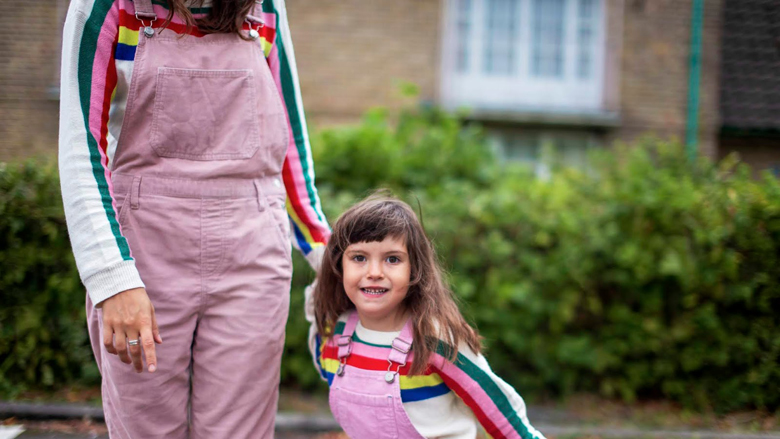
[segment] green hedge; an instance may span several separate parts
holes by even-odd
[[[424,224],[434,241],[465,313],[485,338],[492,369],[526,395],[565,395],[583,390],[626,399],[666,397],[693,407],[724,411],[757,407],[776,411],[780,404],[780,182],[771,176],[751,180],[748,169],[731,158],[715,165],[704,158],[690,165],[679,146],[653,141],[598,153],[584,171],[555,167],[549,179],[537,179],[529,169],[495,161],[478,127],[465,126],[452,116],[433,109],[403,112],[392,125],[382,110],[370,112],[359,126],[320,131],[312,138],[320,194],[329,219],[374,187],[389,187],[422,211]],[[6,393],[26,387],[95,379],[83,322],[83,295],[68,248],[55,174],[49,166],[7,166],[0,171],[0,263],[9,269],[0,276],[0,389]],[[282,379],[283,384],[322,390],[305,344],[307,330],[302,311],[302,288],[312,277],[301,258],[297,257]]]
[[[81,285],[70,248],[62,207],[59,182],[55,165],[29,162],[19,165],[0,164],[0,395],[11,398],[19,391],[31,386],[53,387],[80,379],[94,382],[99,375],[92,359],[85,323],[85,292]]]

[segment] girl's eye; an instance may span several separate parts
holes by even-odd
[[[391,256],[387,259],[389,263],[394,264],[399,263],[401,262],[400,258],[399,258],[395,256]]]
[[[363,262],[366,260],[364,256],[360,255],[356,255],[351,259],[356,262]]]

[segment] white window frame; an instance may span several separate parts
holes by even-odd
[[[517,0],[519,4],[516,22],[519,27],[515,46],[513,72],[510,76],[484,73],[485,15],[487,0],[471,0],[472,16],[469,27],[472,34],[468,40],[468,69],[464,72],[458,70],[457,62],[458,44],[458,0],[446,0],[444,7],[444,31],[442,64],[441,99],[444,107],[453,109],[466,106],[474,109],[499,110],[557,112],[601,111],[604,106],[604,91],[607,0],[595,0],[595,20],[593,32],[592,69],[590,78],[584,80],[580,78],[577,69],[579,47],[577,39],[578,29],[578,0],[565,0],[564,25],[564,56],[563,75],[559,78],[535,77],[531,70],[532,44],[532,0]]]

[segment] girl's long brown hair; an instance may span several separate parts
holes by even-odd
[[[235,33],[241,35],[240,31],[247,15],[255,4],[255,0],[212,0],[209,14],[205,17],[195,20],[188,7],[202,7],[204,0],[167,0],[169,7],[169,12],[163,27],[167,26],[176,14],[184,21],[188,29],[196,25],[199,31],[206,33]]]
[[[481,343],[476,331],[466,322],[459,310],[454,296],[445,281],[433,247],[413,210],[405,203],[382,192],[377,192],[353,206],[340,216],[333,227],[333,233],[326,248],[313,297],[318,332],[324,337],[331,337],[339,316],[354,307],[343,287],[342,257],[348,246],[354,243],[383,241],[386,237],[405,239],[411,269],[409,290],[402,304],[413,320],[413,344],[414,360],[409,374],[416,375],[425,373],[431,356],[439,347],[439,341],[443,342],[441,354],[452,362],[456,361],[459,343],[465,343],[475,354],[481,351]]]

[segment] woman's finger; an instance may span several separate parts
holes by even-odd
[[[140,341],[139,333],[133,329],[127,330],[127,342],[129,349],[131,360],[134,367],[135,371],[139,373],[143,371],[142,352]]]
[[[126,338],[124,330],[119,330],[114,333],[114,346],[121,361],[127,364],[131,364],[131,360],[127,350]]]
[[[155,348],[155,342],[154,337],[150,328],[143,328],[141,331],[141,343],[147,366],[149,372],[155,372],[157,368],[157,362]]]
[[[103,344],[105,348],[108,353],[116,355],[117,352],[114,346],[114,336],[113,327],[105,321],[103,323]]]
[[[153,305],[151,310],[152,322],[152,332],[154,340],[157,344],[162,344],[162,338],[156,321],[156,317]]]

